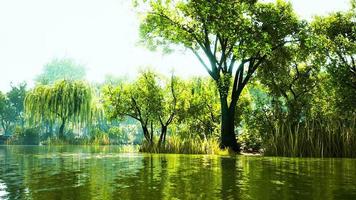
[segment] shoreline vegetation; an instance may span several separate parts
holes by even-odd
[[[290,3],[282,0],[271,3],[255,1],[177,1],[141,1],[137,0],[134,8],[140,10],[140,31],[141,43],[150,49],[171,52],[180,48],[191,51],[207,71],[207,77],[179,77],[173,73],[168,77],[148,68],[141,69],[135,78],[109,76],[101,83],[87,82],[85,67],[70,58],[54,59],[45,65],[42,73],[35,77],[35,86],[29,89],[26,83],[11,86],[11,90],[6,93],[0,92],[0,137],[0,142],[23,145],[132,145],[142,152],[193,154],[214,154],[221,155],[245,153],[258,153],[267,156],[308,157],[356,157],[356,0],[351,0],[349,10],[316,17],[310,22],[299,19]]]

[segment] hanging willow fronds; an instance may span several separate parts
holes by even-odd
[[[92,106],[92,91],[89,85],[84,82],[80,81],[68,81],[64,80],[55,83],[54,85],[42,85],[38,86],[27,94],[24,103],[26,116],[28,117],[30,124],[34,124],[43,121],[48,121],[52,123],[58,120],[70,120],[75,123],[79,123],[82,125],[91,122]]]

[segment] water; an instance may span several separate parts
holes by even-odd
[[[119,147],[87,147],[75,146],[53,147],[21,146],[0,146],[0,199],[37,199],[51,200],[61,199],[65,200],[72,199],[86,200],[91,199],[105,200],[110,199],[152,199],[156,200],[163,199],[257,199],[270,200],[281,199],[324,199],[356,199],[356,159],[299,159],[264,157],[253,157],[245,156],[231,157],[199,155],[161,155],[155,154],[121,153]]]

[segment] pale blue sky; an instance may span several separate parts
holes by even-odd
[[[15,83],[26,81],[31,85],[35,76],[41,72],[42,66],[53,58],[69,57],[85,65],[88,70],[88,79],[94,81],[102,81],[106,74],[133,76],[141,66],[151,66],[164,73],[168,73],[174,69],[175,73],[182,76],[197,75],[206,75],[203,68],[191,53],[176,52],[170,55],[163,56],[160,52],[152,52],[138,45],[138,19],[131,7],[131,0],[0,0],[0,90],[7,91],[11,81]],[[309,19],[314,15],[324,14],[333,11],[348,9],[348,0],[291,0],[297,12],[302,18]]]

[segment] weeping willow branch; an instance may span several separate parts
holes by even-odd
[[[91,120],[93,113],[92,91],[89,85],[81,81],[67,81],[63,80],[55,83],[54,85],[42,85],[38,86],[27,94],[24,103],[26,116],[29,120],[30,125],[37,124],[43,122],[53,123],[57,122],[62,123],[63,128],[68,121],[81,125],[85,125],[91,122]],[[59,136],[63,135],[63,130],[60,130]]]

